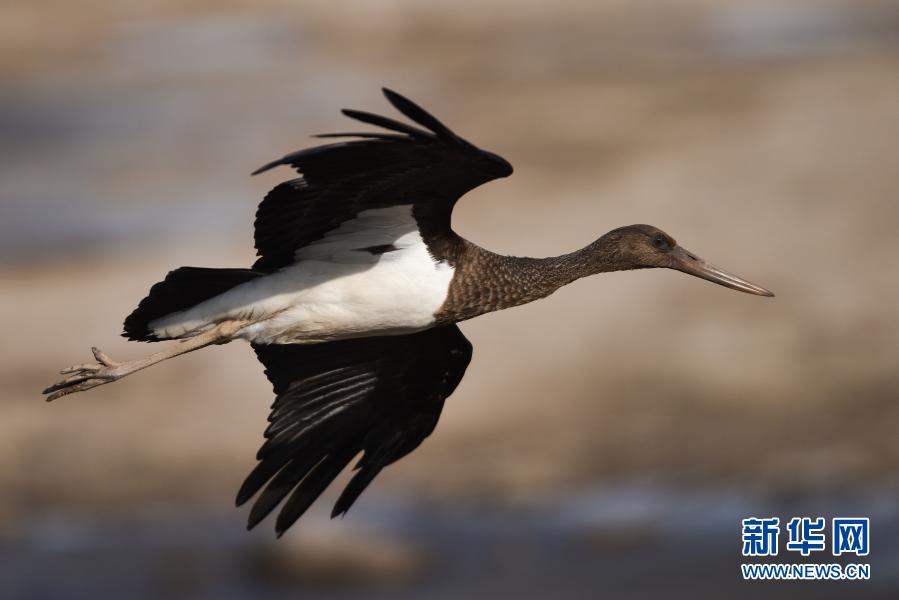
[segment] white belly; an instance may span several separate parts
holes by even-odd
[[[245,319],[252,322],[239,335],[247,340],[260,343],[311,343],[336,339],[415,332],[434,324],[434,316],[446,299],[453,271],[450,265],[433,260],[417,230],[409,205],[367,211],[336,229],[323,239],[296,252],[297,263],[274,274],[250,281],[185,311],[166,316],[151,323],[152,329],[161,337],[187,337],[200,332],[225,319]],[[381,254],[372,254],[362,248],[391,244],[397,249]]]

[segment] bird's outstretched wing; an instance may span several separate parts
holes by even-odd
[[[249,513],[248,528],[252,528],[286,498],[275,525],[279,536],[297,520],[359,452],[363,452],[354,475],[334,505],[332,516],[345,513],[382,468],[414,450],[435,428],[446,398],[456,389],[471,359],[472,347],[456,325],[450,325],[407,335],[362,338],[307,345],[253,345],[277,394],[265,433],[266,440],[257,455],[259,463],[246,479],[237,496],[237,505],[243,504],[265,486]]]
[[[468,191],[486,182],[512,174],[512,166],[501,157],[479,149],[455,134],[434,117],[409,100],[385,88],[384,95],[395,108],[424,129],[366,112],[347,110],[342,112],[351,118],[387,129],[391,133],[347,133],[327,134],[318,137],[354,137],[359,139],[320,146],[289,154],[258,169],[255,174],[283,164],[293,166],[303,177],[282,183],[270,191],[258,208],[255,224],[255,246],[259,257],[253,268],[259,270],[275,270],[290,264],[297,250],[323,237],[363,211],[402,205],[412,205],[431,222],[427,224],[438,234],[443,229],[449,230],[451,212],[456,200]]]

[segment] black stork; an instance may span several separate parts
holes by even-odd
[[[385,129],[390,133],[336,133],[320,137],[353,138],[296,152],[261,167],[256,174],[283,164],[295,168],[301,176],[275,186],[260,204],[255,218],[255,245],[259,258],[250,269],[182,267],[169,272],[125,320],[123,336],[138,341],[180,340],[169,348],[139,360],[118,363],[94,347],[95,362],[64,369],[65,379],[43,390],[49,400],[102,385],[172,357],[239,338],[251,343],[276,393],[258,462],[237,493],[238,506],[261,492],[249,514],[248,528],[253,527],[285,499],[274,528],[279,536],[299,518],[355,456],[362,453],[353,476],[335,504],[332,515],[344,515],[381,469],[414,450],[435,429],[446,398],[457,388],[470,361],[473,348],[456,324],[460,321],[537,300],[584,276],[640,268],[671,268],[750,294],[773,296],[772,292],[709,264],[677,244],[672,237],[655,226],[633,225],[614,229],[580,250],[547,259],[496,255],[460,237],[451,229],[451,213],[459,197],[479,185],[512,174],[512,166],[498,155],[478,149],[407,98],[385,88],[386,100],[419,127],[367,112],[344,110],[345,116]]]

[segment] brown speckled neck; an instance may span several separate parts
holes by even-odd
[[[520,305],[546,297],[562,287],[582,277],[597,273],[630,268],[617,258],[612,241],[603,238],[575,252],[555,257],[539,258],[504,256],[486,250],[455,235],[452,241],[447,240],[440,258],[449,262],[456,268],[446,300],[435,316],[437,324],[447,324],[472,318],[479,315]]]

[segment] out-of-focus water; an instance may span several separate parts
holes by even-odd
[[[809,497],[776,498],[738,489],[677,489],[641,482],[582,491],[541,502],[452,506],[412,505],[376,495],[361,503],[346,520],[330,522],[317,517],[301,522],[280,541],[274,541],[267,521],[255,532],[245,533],[235,512],[218,514],[157,511],[126,518],[96,520],[50,517],[28,526],[18,539],[0,544],[0,586],[8,597],[88,598],[109,597],[281,598],[302,597],[440,598],[514,596],[529,597],[583,597],[585,593],[614,597],[700,597],[706,592],[746,598],[761,592],[788,597],[888,597],[899,581],[899,511],[896,486]],[[870,556],[850,561],[870,563],[872,576],[869,582],[761,583],[740,580],[740,519],[750,516],[779,516],[783,524],[793,516],[870,516],[872,537]],[[390,540],[389,547],[404,549],[409,564],[401,570],[361,573],[355,560],[329,550],[333,543],[304,548],[295,544],[310,531],[335,534],[339,543],[353,549],[357,539],[370,560],[381,550],[366,539]],[[824,552],[806,559],[784,550],[784,533],[777,562],[847,563]],[[308,562],[332,552],[331,563],[310,568]],[[870,514],[856,515],[859,506],[869,507]]]

